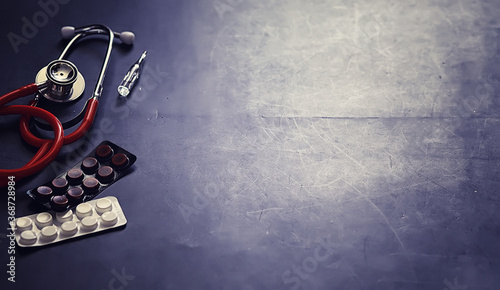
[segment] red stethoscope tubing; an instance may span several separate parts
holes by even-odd
[[[18,114],[22,115],[20,123],[20,132],[23,139],[30,145],[40,148],[30,161],[20,168],[16,169],[0,169],[0,188],[7,185],[9,176],[13,176],[16,181],[33,174],[48,166],[57,156],[63,145],[72,143],[83,137],[92,125],[97,110],[98,100],[94,98],[89,99],[84,117],[79,127],[73,132],[65,137],[64,130],[61,123],[57,117],[48,111],[35,106],[36,101],[31,101],[29,105],[15,105],[5,106],[10,102],[16,99],[37,93],[40,88],[35,84],[31,84],[20,88],[4,95],[0,97],[0,115],[9,115]],[[54,139],[42,139],[33,135],[29,128],[29,120],[32,116],[40,118],[49,123],[53,129],[54,133]]]

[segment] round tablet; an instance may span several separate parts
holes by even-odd
[[[108,183],[114,180],[112,179],[115,178],[115,172],[112,167],[106,166],[102,166],[97,172],[97,180],[98,178],[100,182],[104,183]]]
[[[99,166],[99,164],[96,158],[92,157],[88,157],[82,161],[82,163],[81,167],[84,172],[88,174],[92,174],[96,172]]]
[[[36,242],[37,238],[36,233],[30,230],[28,230],[21,233],[21,242],[24,244],[33,244]]]
[[[89,177],[83,180],[83,184],[82,186],[85,192],[85,194],[91,194],[96,192],[97,191],[98,191],[100,185],[98,180],[96,178],[92,177]]]
[[[76,214],[78,218],[82,219],[87,216],[91,216],[92,214],[92,206],[86,203],[82,203],[84,204],[79,204],[76,208]]]
[[[65,212],[56,213],[56,219],[61,223],[63,223],[67,221],[71,221],[73,218],[73,212],[71,209]]]
[[[70,184],[74,185],[77,184],[81,183],[81,182],[83,179],[84,175],[82,170],[77,168],[73,168],[68,171],[66,177]]]
[[[97,175],[98,180],[102,182],[103,183],[107,183],[111,182],[114,178],[114,169],[109,166],[103,166],[98,170]]]
[[[103,160],[109,159],[113,154],[114,153],[112,148],[108,145],[104,144],[96,148],[96,155],[98,159]]]
[[[32,221],[31,219],[26,217],[22,217],[22,218],[17,219],[15,224],[18,231],[32,230]]]
[[[111,211],[112,207],[112,202],[107,198],[103,198],[98,200],[97,200],[95,204],[96,210],[99,214],[103,214],[104,212]]]
[[[77,233],[78,229],[77,224],[73,221],[66,221],[60,226],[61,230],[62,233],[66,235],[73,235]]]
[[[103,213],[101,217],[103,226],[111,226],[117,223],[118,219],[118,218],[115,212],[109,211],[104,213]]]
[[[36,190],[36,196],[43,200],[49,200],[53,192],[51,188],[47,186],[39,186]]]
[[[97,226],[97,220],[95,217],[91,216],[87,216],[81,220],[81,226],[83,230],[89,231],[94,230]]]
[[[79,202],[83,199],[84,193],[83,189],[82,189],[79,187],[74,187],[67,190],[66,196],[67,196],[69,201],[74,202]]]
[[[68,201],[69,202],[67,197],[63,195],[52,196],[51,203],[52,209],[54,209],[56,211],[61,211],[66,209],[68,205]]]
[[[41,237],[46,240],[52,240],[56,238],[58,233],[57,231],[57,227],[53,225],[49,226],[45,226],[47,227],[42,228],[41,233]]]
[[[46,226],[52,225],[53,219],[51,214],[47,212],[43,212],[43,213],[38,214],[35,219],[36,225],[40,228],[42,228]]]
[[[55,194],[64,194],[64,193],[67,189],[69,185],[68,181],[64,178],[55,178],[51,183]]]
[[[111,161],[113,167],[117,169],[122,169],[128,165],[129,161],[128,157],[124,154],[123,153],[119,153],[115,155],[114,155]]]

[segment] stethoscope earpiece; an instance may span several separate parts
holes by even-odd
[[[132,45],[135,39],[135,34],[132,32],[128,31],[124,31],[120,33],[116,32],[113,32],[114,36],[119,38],[122,42],[123,43],[127,45]],[[70,39],[74,37],[78,32],[73,26],[65,26],[61,28],[61,34],[63,39]]]
[[[75,34],[75,27],[71,26],[65,26],[61,28],[61,34],[63,39],[71,39]]]
[[[131,32],[127,31],[123,31],[125,32],[120,33],[119,39],[125,44],[130,45],[132,45],[135,39],[135,34]]]

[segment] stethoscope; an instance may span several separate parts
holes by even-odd
[[[35,79],[35,83],[17,89],[0,97],[0,115],[7,115],[18,114],[22,115],[20,123],[20,134],[28,144],[40,148],[29,162],[19,169],[0,169],[0,188],[6,185],[9,177],[13,177],[18,180],[42,170],[54,160],[61,149],[63,145],[71,144],[84,136],[91,126],[95,117],[99,100],[102,93],[104,80],[113,45],[114,38],[118,37],[124,44],[131,45],[136,37],[132,32],[114,32],[104,25],[91,25],[77,28],[66,26],[60,30],[64,39],[71,39],[59,57],[40,70]],[[65,103],[73,102],[82,96],[85,86],[84,78],[73,63],[65,59],[74,44],[84,37],[97,34],[103,34],[108,36],[108,42],[106,54],[100,70],[100,74],[91,97],[87,101],[83,110],[74,118],[63,123],[52,113],[37,106],[41,96],[50,102]],[[33,116],[47,122],[35,121],[38,127],[54,131],[54,139],[42,139],[34,135],[30,130],[30,120]],[[12,101],[35,93],[34,99],[30,101],[28,105],[6,105]],[[64,135],[64,130],[79,124],[78,128],[68,135]]]

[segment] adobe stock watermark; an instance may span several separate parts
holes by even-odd
[[[29,43],[29,40],[34,38],[38,33],[40,28],[45,27],[48,23],[50,18],[54,17],[58,14],[60,10],[60,6],[68,4],[71,0],[39,0],[37,3],[40,9],[33,14],[31,18],[23,16],[21,19],[22,25],[20,31],[20,33],[10,32],[6,35],[15,53],[18,54],[20,45],[25,45]]]
[[[128,275],[126,272],[125,266],[124,268],[123,266],[120,272],[114,269],[111,270],[111,274],[113,277],[108,281],[107,288],[103,288],[102,290],[122,290],[129,286],[130,282],[134,280],[136,276]]]
[[[299,265],[292,264],[291,269],[284,271],[282,275],[282,280],[286,287],[286,289],[296,290],[301,288],[303,280],[309,279],[319,268],[321,264],[326,262],[334,253],[334,245],[332,241],[331,242],[331,236],[324,240],[320,237],[317,241],[318,244],[313,251],[313,254],[303,259]]]
[[[251,189],[252,187],[259,179],[250,179],[247,174],[243,173],[238,162],[231,162],[231,161],[218,171],[217,175],[207,178],[205,174],[199,173],[192,177],[199,181],[202,180],[206,180],[206,182],[192,183],[196,185],[191,189],[194,194],[190,202],[185,202],[181,203],[176,207],[187,225],[190,225],[192,217],[199,215],[214,202],[221,199],[226,195],[237,196]]]
[[[7,272],[8,276],[7,280],[10,282],[15,283],[16,275],[16,251],[15,228],[14,224],[16,212],[15,196],[16,192],[16,187],[15,176],[8,176],[8,202],[7,206],[8,220],[9,226],[11,224],[10,233],[5,236],[9,238],[9,243],[7,251],[9,258],[7,266]]]
[[[462,285],[461,286],[458,282],[457,276],[456,278],[455,276],[453,283],[453,284],[447,279],[443,280],[444,285],[445,283],[446,288],[443,288],[443,290],[465,290],[469,287]]]
[[[215,182],[210,182],[205,186],[203,195],[198,190],[194,190],[195,194],[192,201],[192,206],[182,203],[177,207],[187,225],[190,224],[190,219],[192,215],[199,215],[210,203],[210,199],[216,199],[220,192],[220,188]]]
[[[8,257],[9,255],[7,266],[6,264],[7,270],[7,275],[8,273],[7,280],[10,282],[15,282],[15,251],[16,247],[15,234],[12,230],[13,229],[7,229],[11,231],[10,232],[9,234],[2,232],[0,232],[0,245],[2,245],[6,239],[7,243],[7,247],[6,245]]]
[[[414,5],[418,1],[414,0],[409,1],[402,2],[398,1],[394,1],[375,12],[367,15],[360,20],[361,21],[360,28],[365,41],[368,41],[379,36],[384,30],[391,30],[391,22],[393,22],[396,15],[401,14],[405,8],[403,4],[407,7]]]
[[[129,116],[133,109],[136,109],[143,102],[148,99],[151,91],[155,90],[170,76],[168,72],[163,72],[159,64],[158,64],[153,68],[146,63],[143,69],[139,81],[140,83],[140,87],[136,87],[131,93],[131,96],[125,98],[123,102],[117,103],[110,108],[113,113],[120,114],[119,119],[122,120],[126,119]]]
[[[75,146],[73,144],[71,152],[66,155],[63,164],[55,159],[50,165],[50,166],[55,174],[59,174],[64,171],[69,167],[78,162],[81,157],[89,153],[89,150],[96,146],[104,140],[106,135],[110,134],[116,130],[116,127],[113,122],[110,118],[105,117],[94,123],[91,130],[90,130],[82,137],[82,141]]]
[[[95,121],[90,130],[82,137],[81,141],[72,146],[71,152],[66,155],[64,162],[53,161],[50,166],[55,174],[59,174],[80,160],[81,157],[87,155],[92,148],[95,147],[103,141],[108,139],[107,136],[115,132],[117,127],[115,118],[104,117]],[[135,88],[131,95],[123,102],[123,106],[116,106],[116,104],[111,107],[111,112],[119,114],[119,120],[125,120],[130,114],[132,109],[136,108],[144,101],[148,98],[150,92],[158,87],[166,78],[170,74],[163,72],[158,64],[154,70],[149,66],[145,66],[139,83],[144,90],[136,90],[139,88]],[[104,93],[113,95],[114,92]]]
[[[219,18],[222,19],[227,12],[233,12],[237,6],[243,2],[243,0],[228,0],[224,1],[220,0],[217,0],[213,2],[213,6]]]
[[[500,84],[500,81],[494,78],[492,74],[490,74],[486,77],[480,75],[477,79],[479,82],[474,91],[474,95],[470,95],[463,99],[463,103],[466,108],[470,114],[476,113],[476,112],[487,108],[492,102],[496,92],[495,86]]]

